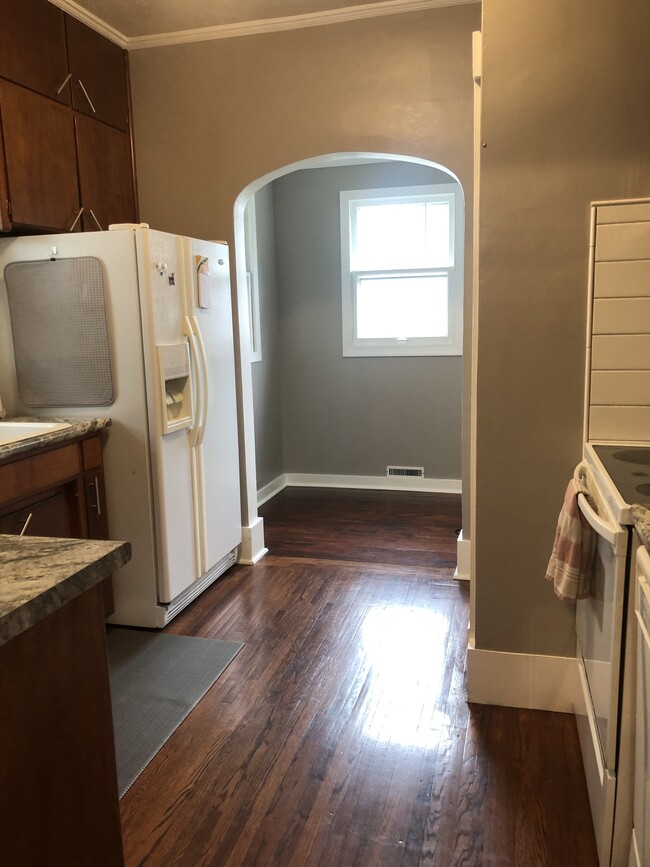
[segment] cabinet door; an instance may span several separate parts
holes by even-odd
[[[0,517],[0,534],[20,535],[23,530],[25,535],[64,538],[79,538],[82,534],[77,512],[76,484],[71,483],[54,493],[50,493],[42,499],[17,509],[10,513]]]
[[[69,108],[9,82],[0,81],[0,107],[4,140],[12,223],[47,229],[68,229],[72,224],[79,209],[79,203],[73,116]]]
[[[107,229],[111,223],[137,222],[130,141],[129,135],[97,121],[77,114],[75,120],[77,143],[81,203],[84,207],[83,226],[85,230]]]
[[[69,104],[70,100],[65,34],[64,12],[46,0],[3,0],[0,4],[0,76],[27,87],[53,99]]]
[[[125,52],[117,45],[71,16],[66,16],[66,25],[69,59],[69,68],[72,75],[72,103],[75,110],[124,130],[128,129],[128,99]]]

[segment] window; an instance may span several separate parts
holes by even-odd
[[[458,184],[341,192],[343,356],[462,355],[463,225],[463,202]]]

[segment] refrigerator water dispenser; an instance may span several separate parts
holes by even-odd
[[[162,394],[163,435],[168,434],[180,429],[191,427],[193,422],[189,348],[187,341],[181,343],[162,345],[157,345]]]

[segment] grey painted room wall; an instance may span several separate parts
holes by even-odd
[[[396,162],[296,171],[273,183],[280,346],[281,393],[284,472],[384,476],[388,464],[424,466],[426,478],[460,479],[461,471],[462,357],[343,358],[341,344],[341,274],[339,192],[343,190],[451,182],[450,176],[431,167]],[[276,412],[270,401],[258,392],[255,400],[256,424],[269,431],[270,421],[257,410]],[[256,377],[255,390],[278,387],[267,378]],[[257,471],[260,485],[268,481],[267,474]],[[259,447],[265,470],[269,463]]]
[[[256,223],[260,309],[260,329],[262,348],[262,359],[252,364],[255,429],[255,447],[258,489],[262,487],[284,472],[282,433],[279,320],[278,315],[278,299],[276,281],[275,238],[273,205],[273,184],[267,184],[255,196]]]

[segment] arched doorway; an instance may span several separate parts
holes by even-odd
[[[399,155],[379,153],[342,153],[325,155],[297,162],[269,173],[248,185],[237,198],[234,211],[237,297],[236,305],[239,334],[241,381],[241,407],[242,479],[245,499],[244,515],[248,517],[249,539],[245,535],[241,562],[255,563],[264,553],[263,528],[257,512],[258,477],[255,452],[255,443],[253,377],[251,373],[250,300],[245,249],[244,214],[248,202],[255,194],[274,182],[293,174],[317,170],[358,166],[389,166],[406,165],[414,169],[427,169],[439,175],[438,184],[443,180],[456,184],[462,201],[463,195],[459,179],[448,169],[431,161]],[[460,417],[462,401],[462,359],[458,358],[456,363],[458,390],[457,400],[458,430],[456,446],[460,453]],[[438,472],[436,481],[451,481]],[[467,265],[463,262],[460,270],[468,274]],[[441,408],[440,417],[444,417],[445,411]],[[437,490],[454,490],[448,487]],[[445,362],[450,368],[450,359]]]

